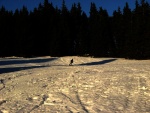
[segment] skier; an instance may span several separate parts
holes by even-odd
[[[69,66],[72,66],[73,62],[73,58],[72,60],[71,58]]]

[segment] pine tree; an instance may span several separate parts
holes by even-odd
[[[81,23],[82,25],[81,20],[82,16],[81,18],[82,10],[79,2],[77,6],[74,2],[74,4],[73,4],[70,12],[71,26],[70,24],[71,31],[71,35],[72,39],[71,37],[72,48],[73,54],[79,54],[77,55],[81,54],[81,52],[83,48],[81,48],[81,41],[83,37],[79,36],[82,34],[79,35],[81,28]]]
[[[123,50],[122,55],[124,57],[129,58],[129,54],[132,47],[131,48],[132,44],[131,45],[132,41],[132,31],[133,21],[131,9],[130,9],[128,4],[126,1],[126,4],[124,8],[123,9],[123,30],[122,28],[123,32],[122,36],[124,39],[124,46],[122,52]]]
[[[97,47],[99,44],[99,37],[100,39],[99,34],[99,29],[100,25],[99,27],[98,17],[98,13],[95,3],[91,3],[90,10],[89,25],[89,39],[90,43],[89,48],[89,54],[92,56],[98,56],[97,53],[97,49],[100,49]]]
[[[8,56],[10,52],[10,49],[9,42],[10,44],[9,39],[10,39],[9,34],[9,27],[8,18],[9,20],[8,10],[7,12],[5,8],[3,5],[0,9],[0,49],[1,53],[0,51],[0,56]]]
[[[58,40],[59,42],[59,46],[58,50],[59,48],[58,53],[59,51],[60,56],[69,55],[71,54],[71,48],[72,44],[71,44],[70,29],[70,17],[69,12],[66,6],[65,1],[66,0],[63,0],[61,12],[60,23],[60,30],[61,38],[60,36]]]
[[[113,16],[112,24],[113,22],[112,26],[113,32],[113,38],[115,45],[115,46],[117,57],[123,57],[122,54],[124,46],[124,37],[122,37],[123,35],[123,17],[122,13],[120,9],[120,8],[119,6],[117,11],[114,11]]]
[[[136,7],[134,11],[133,12],[133,30],[132,34],[133,34],[131,43],[132,47],[132,48],[129,54],[131,59],[132,58],[140,59],[149,57],[148,54],[150,53],[146,51],[149,50],[147,45],[149,44],[149,39],[146,35],[145,37],[145,32],[147,35],[146,31],[147,33],[147,27],[149,22],[148,17],[149,19],[149,5],[145,0],[141,0],[141,2],[140,6],[136,0]]]

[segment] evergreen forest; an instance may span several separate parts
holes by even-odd
[[[95,3],[90,3],[90,9],[89,16],[83,11],[80,3],[73,3],[70,10],[66,7],[65,0],[63,0],[61,8],[55,7],[48,0],[44,0],[43,4],[40,3],[39,6],[32,11],[28,11],[27,7],[23,6],[21,10],[17,9],[14,12],[6,10],[3,5],[0,9],[0,57],[13,56],[31,57],[34,56],[76,56],[82,56],[105,57],[117,57],[131,59],[150,59],[150,5],[147,1],[143,0],[135,0],[135,7],[132,11],[127,3],[125,4],[122,11],[119,6],[117,10],[114,11],[112,16],[109,16],[107,10],[101,7],[97,7]]]

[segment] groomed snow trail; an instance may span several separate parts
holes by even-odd
[[[101,58],[79,57],[75,56],[69,57],[57,57],[55,58],[51,57],[25,58],[6,58],[0,59],[0,80],[3,82],[0,82],[0,111],[3,113],[7,112],[10,113],[141,113],[150,112],[150,60],[144,60],[140,61],[136,60],[130,60],[110,58]],[[69,63],[72,58],[75,60],[73,66],[69,66]]]

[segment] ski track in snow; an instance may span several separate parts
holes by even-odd
[[[49,57],[27,58],[0,58],[0,112],[5,113],[57,113],[110,113],[141,113],[150,112],[150,60],[129,60],[118,58],[119,59],[111,58],[95,58],[85,57],[69,56],[67,57],[55,57],[57,58]],[[73,66],[68,66],[70,61],[73,57],[74,61]]]

